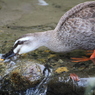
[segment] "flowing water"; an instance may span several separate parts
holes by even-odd
[[[0,95],[82,95],[83,93],[86,95],[95,95],[95,86],[93,85],[95,82],[94,80],[95,74],[94,75],[95,70],[95,66],[90,62],[92,61],[78,63],[78,64],[71,62],[70,57],[77,57],[84,56],[84,52],[82,51],[71,53],[63,54],[57,54],[48,50],[48,49],[43,47],[33,52],[32,52],[20,57],[18,60],[5,60],[5,64],[4,62],[0,62]],[[22,0],[0,0],[0,51],[1,55],[6,53],[10,50],[13,45],[15,40],[21,36],[21,35],[32,32],[40,32],[54,29],[56,26],[61,16],[67,11],[74,6],[78,4],[87,1],[91,1],[89,0],[23,0],[23,3]],[[17,80],[12,78],[11,82],[8,80],[14,70],[19,73],[19,69],[20,67],[21,73],[23,72],[22,67],[27,63],[31,68],[30,63],[34,63],[37,63],[32,61],[36,60],[35,61],[41,65],[48,64],[52,67],[54,71],[54,76],[49,78],[48,73],[42,78],[42,80],[33,87],[30,86],[23,90],[14,90],[13,86],[17,84],[10,84],[15,82],[19,84],[17,86],[23,89],[24,86],[28,86],[26,85],[26,81],[24,85],[24,81],[22,80],[21,79],[23,85],[21,86],[17,81],[18,79]],[[78,74],[81,79],[81,81],[77,82],[70,80],[69,73],[74,73]],[[60,75],[55,73],[55,70],[59,67],[63,67],[68,71],[63,70],[62,74]],[[30,67],[29,70],[31,69]],[[88,78],[91,77],[90,79]],[[19,78],[22,79],[24,78]]]
[[[1,80],[0,85],[1,90],[0,91],[6,94],[9,93],[9,95],[14,95],[12,94],[16,95],[18,92],[18,95],[23,95],[21,94],[26,95],[46,95],[47,91],[47,83],[49,82],[52,71],[52,69],[48,69],[51,71],[47,71],[49,70],[47,69],[44,70],[45,66],[40,64],[37,64],[35,61],[34,63],[31,61],[28,62],[28,59],[26,62],[25,60],[21,60],[17,59],[17,58],[13,58],[13,62],[12,60],[7,60],[9,59],[0,62],[0,63],[2,70],[1,68],[0,78],[0,82]],[[20,70],[19,75],[21,72],[23,76],[27,76],[30,75],[30,78],[27,80],[32,80],[30,81],[34,80],[35,83],[36,79],[39,79],[40,77],[40,73],[41,71],[43,75],[43,79],[40,80],[40,84],[39,82],[36,86],[32,87],[31,86],[27,89],[22,92],[23,91],[17,91],[13,90],[15,92],[12,92],[12,89],[11,85],[10,84],[10,82],[6,82],[11,80],[12,81],[10,78],[12,78],[11,74],[14,72],[16,73],[17,69],[18,67]],[[8,89],[9,88],[3,87],[8,85],[10,85],[9,87],[11,87],[11,88],[10,91],[11,89],[10,93]],[[0,59],[2,55],[3,54],[0,54]],[[2,68],[3,66],[4,64],[4,68]],[[18,60],[16,62],[16,59]],[[38,70],[38,71],[36,70],[37,68]],[[23,62],[23,66],[22,64]],[[31,70],[33,71],[29,71]],[[30,72],[30,74],[28,73]],[[14,78],[16,78],[15,76]],[[27,64],[26,63],[27,61]],[[33,70],[34,69],[34,72]],[[32,73],[33,72],[33,75]]]
[[[26,90],[26,94],[24,95],[46,95],[47,91],[47,87],[48,79],[48,75],[47,77],[43,79],[37,87],[28,89]]]

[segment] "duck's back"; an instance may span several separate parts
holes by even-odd
[[[80,17],[78,18],[86,19],[91,18],[95,18],[95,1],[88,1],[90,2],[85,2],[77,5],[68,11],[63,15],[58,23],[58,24],[55,29],[56,30],[60,30],[60,29],[69,18]]]
[[[62,40],[63,45],[64,45],[71,48],[72,49],[82,48],[83,49],[95,49],[95,1],[91,1],[89,2],[85,2],[78,5],[77,5],[65,13],[61,18],[56,28],[55,27],[55,32],[56,30],[58,38],[61,42]]]

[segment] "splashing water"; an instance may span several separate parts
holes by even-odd
[[[27,90],[25,95],[46,95],[47,89],[47,85],[44,83],[47,81],[43,82],[45,80],[43,79],[41,83],[35,88],[31,88]]]
[[[49,75],[49,71],[47,75],[44,79],[43,79],[37,87],[28,89],[26,90],[26,94],[24,95],[46,95],[47,91],[47,84],[50,78]]]

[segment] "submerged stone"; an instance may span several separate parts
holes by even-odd
[[[5,86],[7,87],[8,86],[12,88],[12,89],[19,90],[24,90],[30,87],[33,87],[40,83],[41,81],[45,76],[46,75],[48,75],[46,74],[50,72],[47,72],[43,73],[43,72],[45,68],[45,66],[34,62],[29,61],[25,62],[21,62],[20,60],[19,64],[19,66],[17,62],[17,64],[12,66],[12,67],[5,66],[5,68],[4,73],[2,70],[1,76],[1,78],[2,76],[1,81],[5,81],[4,83],[1,83],[1,88],[4,89],[5,89],[3,86],[5,85],[6,81],[10,81],[8,82],[11,84],[7,85]]]
[[[82,73],[81,77],[80,75],[79,78],[81,80],[77,81],[76,81],[70,78],[69,73],[65,73],[63,74],[57,75],[55,76],[49,81],[48,86],[47,95],[95,95],[95,77],[87,77],[89,76],[82,77],[82,75],[85,75],[85,73]]]

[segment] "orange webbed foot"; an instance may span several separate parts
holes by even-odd
[[[86,53],[86,55],[90,55],[88,56],[92,55],[92,54],[94,50],[87,50]]]
[[[90,58],[84,57],[80,58],[71,58],[72,60],[72,62],[81,62],[90,60]]]
[[[90,58],[87,58],[87,57],[82,57],[82,58],[71,58],[72,59],[72,62],[83,62],[83,61],[88,61],[88,60],[91,60],[95,64],[95,50],[94,50],[94,53],[93,50],[88,50],[86,51],[87,52],[86,55],[91,55]],[[93,52],[93,53],[92,52]],[[92,55],[91,54],[92,54]]]
[[[95,49],[94,51],[90,57],[90,61],[91,59],[92,61],[95,65]]]

